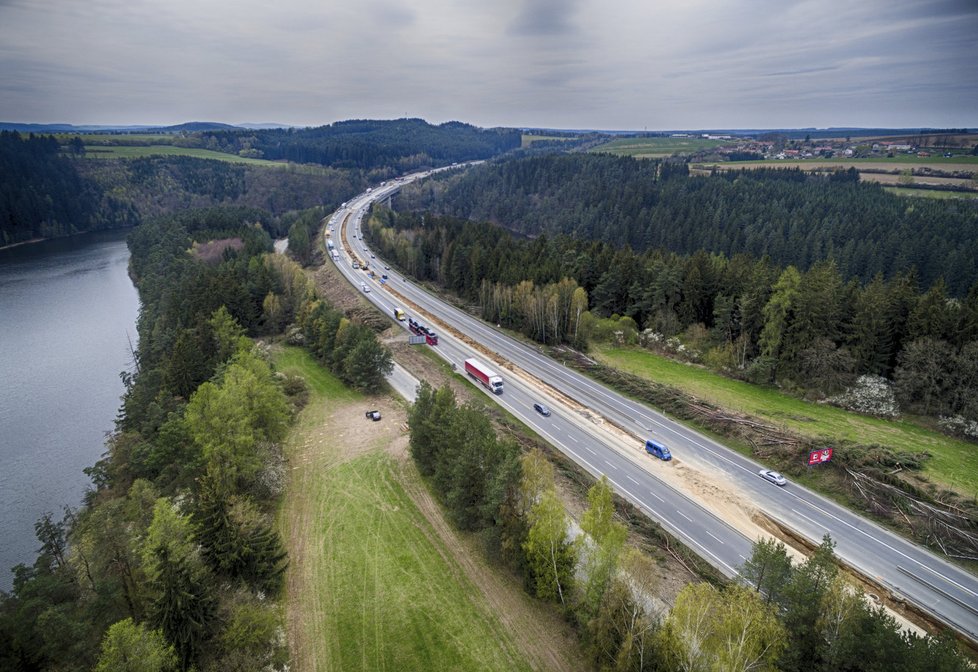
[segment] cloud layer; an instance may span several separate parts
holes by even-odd
[[[316,125],[342,119],[420,116],[435,122],[456,119],[484,125],[627,129],[841,126],[978,126],[978,4],[967,0],[686,0],[677,3],[660,0],[357,0],[285,0],[275,3],[256,0],[169,0],[165,3],[142,0],[0,0],[0,120],[46,123],[175,123],[198,120]]]

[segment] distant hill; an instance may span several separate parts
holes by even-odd
[[[238,130],[242,127],[216,122],[188,122],[176,125],[167,126],[149,125],[76,125],[64,123],[42,124],[11,122],[0,122],[0,130],[15,131],[29,133],[110,133],[114,132],[127,133],[142,133],[149,132],[168,133],[214,131],[219,130]]]
[[[275,129],[285,129],[297,127],[289,124],[283,124],[275,122],[264,122],[262,123],[240,123],[235,125],[239,128],[252,130]]]
[[[433,125],[421,119],[398,119],[394,120],[348,120],[314,128],[249,130],[219,130],[202,132],[199,137],[207,148],[232,154],[252,151],[266,159],[318,164],[345,169],[380,170],[389,175],[420,168],[478,159],[486,159],[520,147],[522,134],[516,129],[484,129],[458,122]]]
[[[238,130],[239,127],[232,125],[216,122],[186,122],[181,124],[162,127],[153,127],[149,130],[154,130],[160,132],[195,132],[219,130]]]

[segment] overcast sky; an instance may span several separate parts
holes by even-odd
[[[978,1],[967,0],[276,0],[0,0],[0,121],[90,124],[172,124],[186,121],[265,122],[313,126],[349,118],[422,117],[432,122],[459,120],[483,126],[638,129],[870,126],[899,127],[978,127]]]

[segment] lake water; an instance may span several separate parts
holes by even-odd
[[[135,348],[138,296],[127,274],[129,255],[123,232],[93,234],[0,250],[0,590],[10,590],[12,579],[10,568],[17,563],[33,564],[38,546],[32,526],[44,512],[53,512],[58,521],[64,505],[78,506],[89,481],[82,469],[95,463],[104,451],[105,434],[112,431],[124,389],[119,374],[131,367],[129,338]]]

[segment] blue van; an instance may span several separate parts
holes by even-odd
[[[664,461],[668,461],[672,459],[671,453],[667,447],[657,441],[647,440],[645,444],[645,448],[648,453],[661,459]]]

